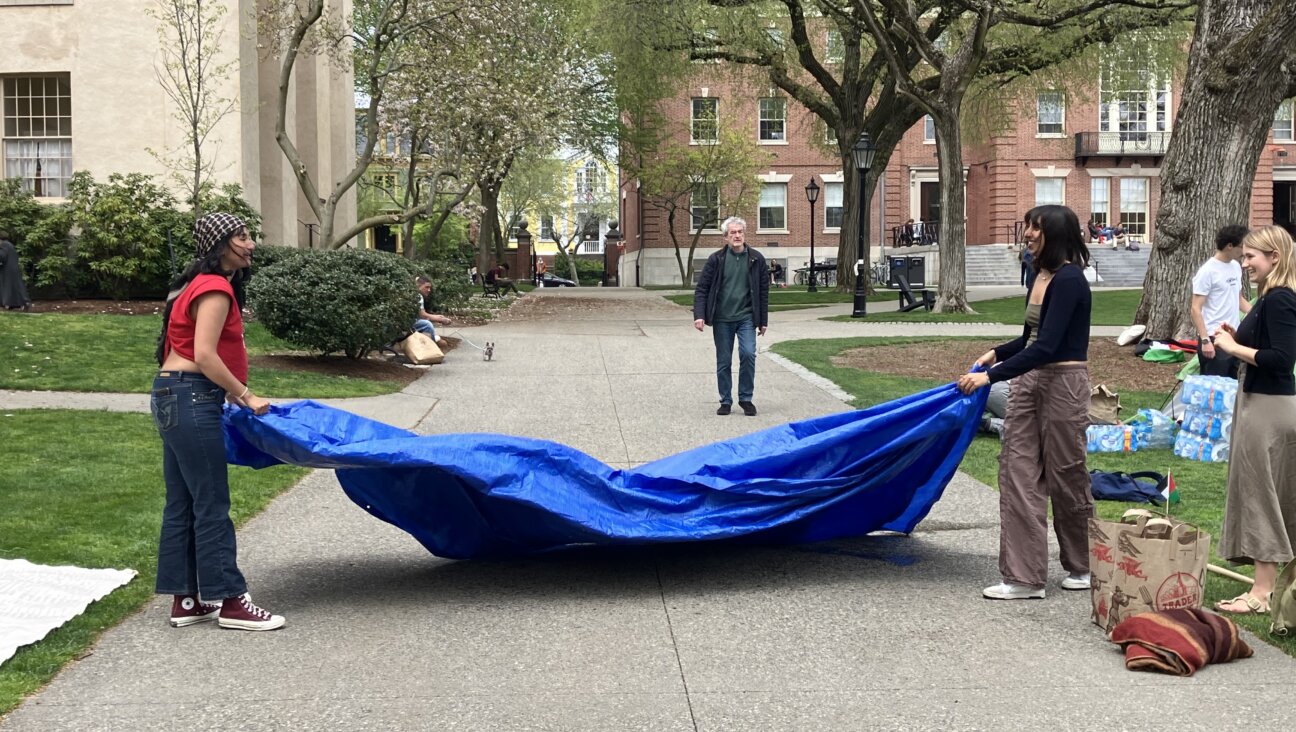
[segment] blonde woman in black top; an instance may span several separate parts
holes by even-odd
[[[999,567],[1003,581],[983,589],[983,597],[1004,600],[1044,598],[1048,564],[1048,504],[1052,502],[1054,530],[1060,544],[1060,562],[1069,575],[1061,583],[1062,589],[1081,590],[1090,588],[1087,524],[1093,508],[1086,458],[1085,430],[1088,424],[1089,383],[1087,361],[1092,296],[1083,271],[1090,257],[1075,212],[1063,206],[1050,205],[1033,208],[1025,217],[1025,239],[1037,275],[1027,297],[1027,310],[1022,336],[988,351],[976,363],[989,371],[965,374],[958,381],[959,389],[969,394],[992,383],[1013,379],[1001,447],[999,475],[1001,519]]]
[[[1291,236],[1278,225],[1251,231],[1243,241],[1243,266],[1261,296],[1236,329],[1225,323],[1212,336],[1216,349],[1241,361],[1232,433],[1225,515],[1218,552],[1234,563],[1255,563],[1255,582],[1251,590],[1215,606],[1220,611],[1241,614],[1261,614],[1269,612],[1269,596],[1274,587],[1279,565],[1292,560],[1296,533],[1296,376],[1296,263]]]

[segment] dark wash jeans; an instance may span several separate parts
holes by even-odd
[[[735,337],[738,343],[739,359],[739,372],[738,397],[740,402],[749,402],[753,399],[755,376],[755,366],[757,353],[756,340],[756,327],[751,317],[739,321],[727,322],[716,321],[712,325],[717,357],[717,385],[721,404],[732,404],[732,363]]]
[[[151,411],[163,443],[163,469],[166,491],[159,544],[156,593],[176,595],[200,595],[204,601],[213,602],[246,593],[245,579],[237,566],[235,532],[229,513],[230,499],[222,422],[225,391],[201,374],[162,370],[155,379],[151,397]]]

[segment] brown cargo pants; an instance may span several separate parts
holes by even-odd
[[[1005,582],[1043,588],[1047,579],[1048,556],[1047,533],[1047,504],[1051,499],[1055,532],[1059,543],[1061,564],[1068,573],[1088,573],[1087,521],[1094,511],[1086,459],[1086,435],[1090,389],[1087,364],[1043,366],[1012,381],[1002,439],[999,475],[1001,521],[1000,570]]]

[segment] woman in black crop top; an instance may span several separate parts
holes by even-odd
[[[1050,205],[1033,208],[1025,217],[1025,239],[1038,274],[1028,294],[1026,323],[1020,337],[986,352],[976,363],[987,370],[961,376],[957,386],[966,394],[993,383],[1013,379],[1002,437],[999,476],[1001,519],[1000,570],[1003,582],[983,589],[986,598],[1012,600],[1044,597],[1048,565],[1047,524],[1048,502],[1052,501],[1055,532],[1059,540],[1061,565],[1069,574],[1061,583],[1063,590],[1089,589],[1088,520],[1093,511],[1085,441],[1090,391],[1087,366],[1091,296],[1083,271],[1090,258],[1075,212],[1063,206]]]
[[[1296,540],[1296,378],[1292,377],[1296,361],[1296,258],[1291,237],[1281,227],[1273,226],[1253,231],[1243,240],[1243,265],[1261,296],[1235,332],[1226,322],[1212,337],[1216,348],[1242,362],[1233,424],[1224,522],[1218,552],[1231,562],[1255,564],[1255,582],[1250,591],[1215,605],[1218,611],[1246,614],[1267,612],[1279,565],[1293,560],[1293,544]]]

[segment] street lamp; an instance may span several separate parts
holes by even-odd
[[[807,292],[817,292],[815,269],[815,257],[814,238],[815,232],[814,215],[815,205],[819,195],[820,189],[813,177],[805,187],[805,191],[807,199],[810,205],[810,274]]]
[[[866,187],[865,183],[867,174],[872,167],[877,150],[866,130],[860,136],[852,150],[854,160],[858,173],[858,218],[857,228],[859,257],[856,267],[856,277],[852,317],[865,317],[867,313],[867,282],[866,278],[867,266],[866,260],[869,256],[868,233],[865,222],[867,217]]]

